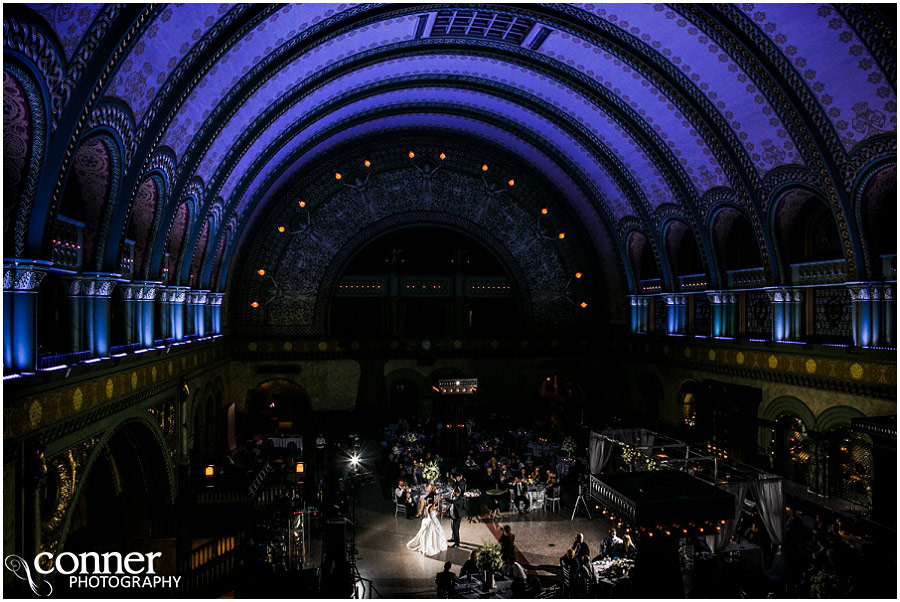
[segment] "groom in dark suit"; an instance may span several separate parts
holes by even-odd
[[[459,488],[455,488],[450,498],[449,514],[451,521],[452,537],[447,542],[453,542],[452,547],[459,547],[460,541],[459,529],[461,524],[463,503],[462,497]]]

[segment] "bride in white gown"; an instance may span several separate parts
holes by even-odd
[[[415,537],[406,544],[409,549],[413,551],[419,552],[427,556],[432,556],[447,550],[447,542],[444,530],[437,516],[436,503],[431,505],[427,508],[419,530]]]

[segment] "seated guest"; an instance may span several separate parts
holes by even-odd
[[[481,571],[478,570],[475,558],[476,556],[476,552],[477,551],[473,550],[470,555],[469,559],[465,561],[461,568],[460,573],[460,577],[464,577],[473,574],[477,574]]]
[[[590,557],[590,552],[589,547],[584,541],[584,537],[583,533],[578,533],[572,547],[576,558],[579,558],[584,555]]]
[[[578,597],[585,598],[591,597],[592,586],[595,582],[594,573],[588,555],[581,555],[579,561],[579,565],[575,575],[576,590]]]
[[[512,582],[511,589],[512,598],[517,599],[528,598],[527,591],[526,582],[524,578],[515,575]]]
[[[448,561],[444,563],[444,570],[436,574],[435,581],[439,592],[444,591],[449,592],[453,589],[455,581],[455,575],[451,570],[452,566],[452,562]]]
[[[534,599],[538,599],[543,592],[543,588],[541,584],[540,580],[537,576],[533,576],[527,583],[527,589],[526,593],[528,598]]]
[[[527,488],[525,482],[520,476],[516,476],[514,482],[514,505],[518,511],[520,502],[524,503],[524,512],[528,512],[530,509],[530,503],[526,494],[527,492]]]
[[[524,584],[527,579],[527,574],[524,568],[521,564],[517,562],[512,562],[510,570],[510,574],[514,579],[521,578]]]
[[[601,554],[605,557],[621,557],[624,553],[624,543],[622,539],[617,536],[616,530],[614,527],[609,529],[608,536],[603,541],[601,545]]]
[[[472,458],[471,454],[469,455],[468,455],[464,465],[465,465],[466,468],[472,469],[476,469],[479,467],[476,461]]]
[[[636,547],[630,535],[626,533],[623,537],[623,556],[626,558],[632,559],[636,557]]]

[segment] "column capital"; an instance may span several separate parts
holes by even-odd
[[[857,282],[855,283],[850,283],[846,285],[851,295],[851,301],[866,301],[874,299],[879,299],[880,295],[877,291],[879,287],[873,283],[867,282]]]
[[[209,292],[206,299],[206,304],[214,306],[218,306],[222,304],[225,294],[224,292]]]
[[[69,296],[78,296],[109,297],[118,284],[119,274],[100,272],[85,272],[85,273],[70,275],[63,278],[66,294]]]
[[[186,301],[187,294],[190,289],[189,287],[177,286],[167,286],[163,287],[160,287],[159,291],[161,301],[166,301],[174,303],[182,303]]]
[[[118,289],[122,297],[127,300],[135,300],[139,301],[148,300],[154,300],[160,287],[161,283],[157,281],[128,281],[119,283]]]
[[[763,289],[769,297],[770,302],[776,303],[781,302],[789,302],[796,301],[798,302],[802,300],[802,289],[796,289],[785,287],[775,287]]]
[[[197,305],[205,305],[210,291],[206,290],[189,290],[186,295],[187,303]]]
[[[3,286],[5,291],[26,292],[33,292],[38,290],[49,269],[53,264],[49,261],[9,258],[4,260]]]

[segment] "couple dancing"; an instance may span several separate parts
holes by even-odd
[[[412,551],[419,552],[427,556],[433,556],[448,549],[448,542],[453,542],[453,547],[459,547],[460,539],[459,532],[462,516],[463,501],[459,488],[453,491],[449,500],[450,505],[448,512],[451,521],[452,539],[445,540],[445,533],[438,517],[438,506],[440,502],[439,497],[426,507],[419,531],[414,538],[407,543],[407,547]]]

